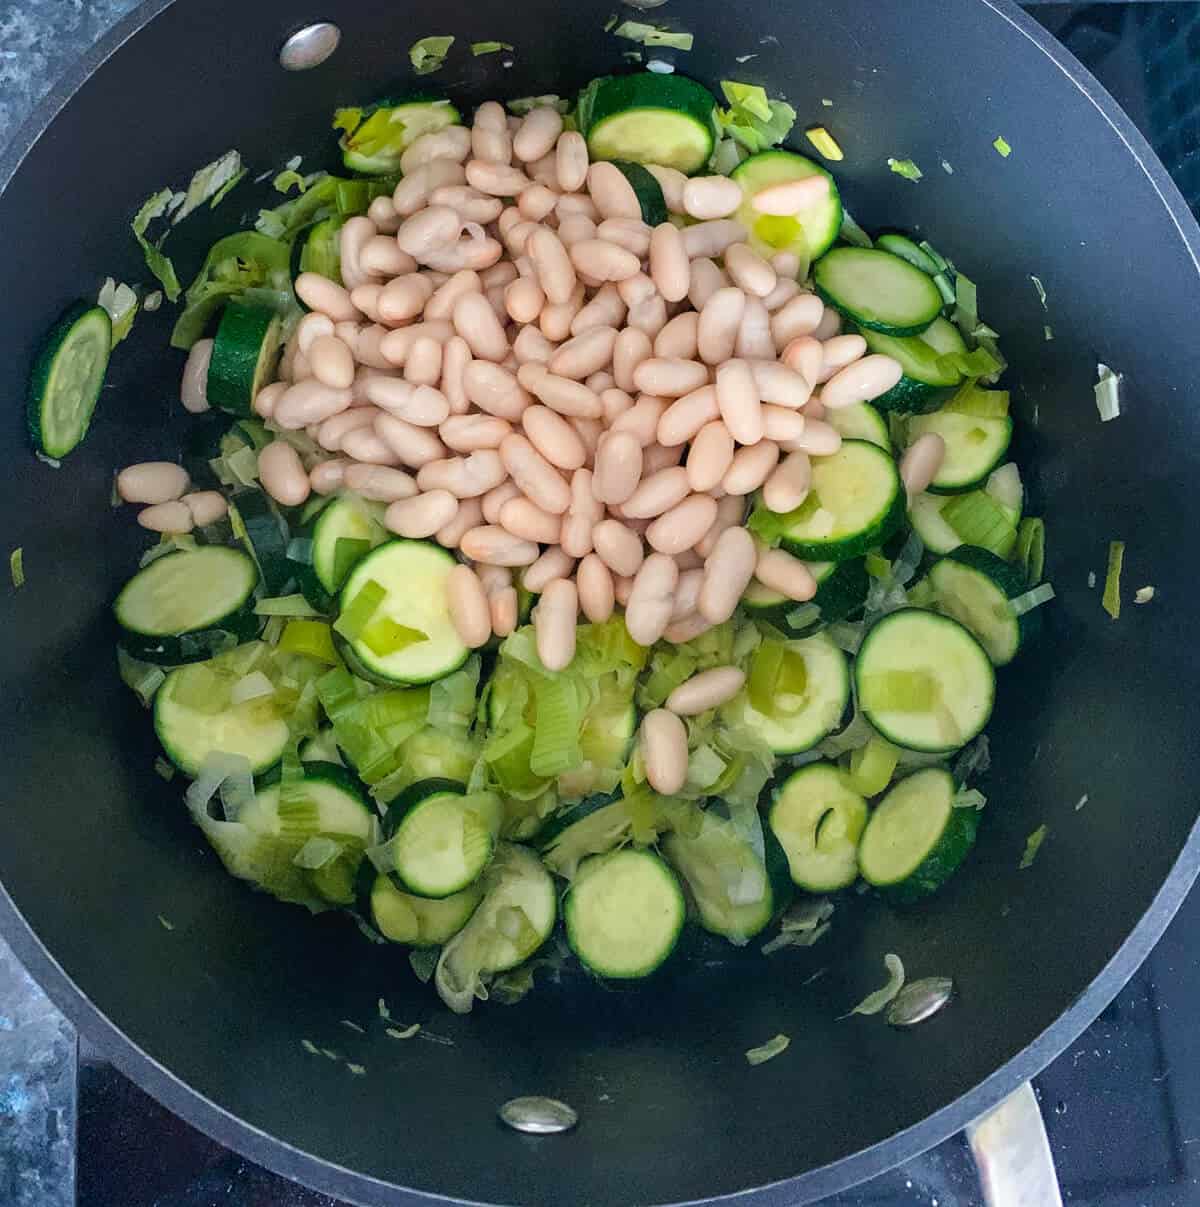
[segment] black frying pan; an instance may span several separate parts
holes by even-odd
[[[92,436],[58,473],[32,459],[16,406],[35,339],[61,306],[105,277],[144,277],[126,225],[140,199],[235,144],[260,169],[304,151],[313,167],[328,153],[330,110],[411,83],[405,50],[428,32],[513,41],[516,65],[458,55],[435,82],[463,101],[573,88],[618,64],[622,45],[601,34],[610,3],[328,3],[318,8],[277,0],[152,0],[108,37],[41,109],[0,164],[6,288],[0,303],[0,382],[9,401],[0,525],[6,545],[24,545],[28,587],[0,601],[6,720],[0,730],[0,915],[6,935],[59,1004],[137,1081],[210,1134],[283,1173],[359,1203],[396,1204],[421,1194],[520,1204],[683,1202],[757,1190],[754,1202],[796,1204],[849,1185],[942,1140],[1044,1065],[1098,1014],[1159,936],[1197,872],[1197,794],[1194,485],[1200,466],[1197,410],[1200,231],[1142,137],[1086,72],[1010,4],[980,0],[814,0],[794,6],[697,1],[664,12],[697,36],[679,67],[712,85],[723,76],[759,80],[791,98],[805,120],[827,120],[849,151],[838,177],[858,221],[927,230],[978,281],[986,315],[1004,334],[1034,510],[1050,519],[1050,576],[1058,592],[1045,639],[1002,678],[984,830],[969,867],[931,904],[901,914],[864,897],[839,908],[832,934],[810,952],[766,961],[725,949],[652,998],[616,996],[576,979],[540,988],[520,1006],[451,1017],[411,978],[403,952],[371,948],[340,918],[306,919],[229,881],[186,818],[177,789],[154,776],[151,727],[116,677],[107,602],[132,564],[142,534],[107,506],[112,468],[178,445],[178,357],[165,351],[169,315],[145,318],[117,355]],[[886,951],[901,953],[912,975],[952,974],[962,997],[934,1020],[902,1035],[873,1020],[834,1020],[879,981]],[[496,1123],[496,1105],[519,1093],[551,1093],[575,1105],[583,1122],[565,1137],[521,1138]],[[1158,601],[1110,621],[1087,582],[1113,537],[1128,541],[1126,589],[1153,582]],[[341,24],[342,48],[319,70],[287,75],[276,61],[285,34],[318,17]],[[422,1022],[454,1046],[351,1034],[337,1020],[371,1021],[381,994],[398,1020]],[[1097,357],[1125,373],[1124,414],[1102,427],[1091,396]],[[742,1052],[782,1030],[793,1037],[785,1057],[749,1069]],[[301,1038],[335,1047],[368,1069],[362,1078],[302,1050]],[[212,233],[200,223],[174,250],[186,273]],[[1043,822],[1051,832],[1033,868],[1017,870],[1026,835]],[[887,156],[913,157],[927,173],[917,186],[886,171]],[[1028,274],[1045,282],[1050,313],[1043,313]],[[1014,147],[1006,161],[991,146],[1000,134]]]

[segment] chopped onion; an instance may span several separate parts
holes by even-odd
[[[1155,588],[1152,586],[1144,586],[1136,591],[1134,598],[1134,604],[1145,604],[1151,602],[1155,597]]]
[[[235,781],[231,785],[230,802],[240,803],[245,794],[245,786],[249,784],[250,796],[253,797],[253,783],[249,761],[245,756],[221,751],[212,751],[203,760],[197,777],[184,794],[186,803],[193,816],[208,816],[209,805],[218,792],[222,790],[222,805],[227,806],[226,795],[222,789],[227,781]],[[229,816],[229,810],[226,806],[225,820],[230,821],[237,819]]]

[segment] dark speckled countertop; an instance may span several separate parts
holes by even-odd
[[[331,1201],[252,1166],[169,1115],[92,1053],[78,1053],[75,1034],[0,941],[0,1207],[338,1207]],[[1200,890],[1193,893],[1144,967],[1089,1031],[1036,1080],[1066,1201],[1097,1207],[1198,1207],[1200,1203],[1200,1030],[1194,1005],[1200,998]],[[1200,3],[1040,5],[1034,13],[1100,77],[1147,135],[1193,206],[1200,209]],[[0,146],[69,64],[134,7],[138,0],[0,0]],[[822,1207],[981,1207],[966,1147],[957,1138],[854,1191],[827,1201]]]

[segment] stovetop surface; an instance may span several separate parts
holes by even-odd
[[[0,942],[0,1207],[305,1207],[341,1207],[334,1200],[283,1180],[216,1144],[161,1107],[91,1051],[76,1052],[74,1031],[40,993]],[[1096,1207],[1193,1207],[1200,1204],[1200,992],[1200,887],[1192,893],[1147,962],[1097,1022],[1035,1081],[1066,1201]],[[1200,215],[1200,2],[1173,2],[1038,5],[1030,10],[1098,76],[1152,143],[1194,210]],[[13,129],[56,75],[134,5],[134,0],[0,0],[0,130]],[[960,1136],[848,1193],[825,1199],[821,1207],[983,1207],[970,1158]]]

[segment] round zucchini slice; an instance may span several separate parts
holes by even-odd
[[[843,212],[839,191],[831,174],[813,160],[786,150],[768,150],[748,157],[730,173],[731,178],[742,185],[746,200],[734,217],[749,231],[751,246],[762,255],[769,257],[780,252],[790,252],[799,256],[802,264],[814,262],[836,242],[842,224]],[[795,216],[766,215],[755,209],[752,202],[753,195],[770,186],[818,175],[829,180],[829,194],[815,205]]]
[[[897,336],[920,335],[939,315],[943,305],[941,295],[930,277],[904,260],[886,251],[852,246],[841,246],[832,249],[817,262],[813,270],[814,288],[824,301],[862,328]]]
[[[858,843],[867,821],[868,812],[865,799],[850,787],[843,772],[832,763],[812,763],[794,772],[776,789],[768,817],[769,825],[786,854],[792,880],[798,886],[812,893],[830,892],[849,886],[858,876]]]

